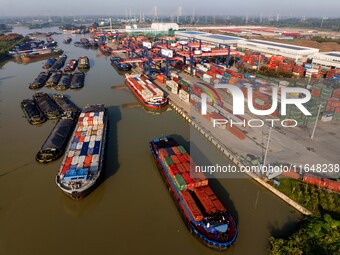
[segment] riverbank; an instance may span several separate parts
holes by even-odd
[[[169,104],[179,115],[183,117],[183,119],[189,123],[207,139],[229,159],[237,166],[241,168],[246,166],[238,159],[237,155],[234,155],[229,148],[223,144],[218,140],[200,124],[193,120],[188,116],[186,111],[180,106],[176,104],[176,101],[173,96],[169,95],[170,99],[169,100]],[[311,215],[312,213],[308,210],[272,186],[262,179],[258,177],[252,173],[247,171],[246,174],[250,177],[255,181],[273,193],[294,208],[305,215]]]

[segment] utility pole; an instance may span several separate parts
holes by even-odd
[[[267,155],[269,147],[271,135],[272,127],[270,127],[268,137],[266,148],[264,157],[262,167],[265,166],[267,157]]]
[[[313,132],[312,130],[311,140],[313,140],[315,132],[317,125],[317,124],[321,110],[322,106],[322,105],[320,102],[318,112],[315,124],[314,125]]]

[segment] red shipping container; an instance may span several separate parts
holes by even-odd
[[[80,142],[84,142],[85,138],[85,136],[80,136],[79,141]]]
[[[172,155],[170,156],[172,160],[174,163],[175,164],[179,164],[180,162],[177,157],[176,155]]]
[[[190,164],[187,162],[183,162],[185,163],[182,163],[186,170],[186,172],[190,172]]]
[[[175,175],[180,174],[180,172],[177,167],[176,165],[172,165],[168,167],[168,170],[171,176],[173,177]]]
[[[317,89],[312,89],[311,93],[312,97],[314,97],[319,98],[321,94],[321,90]]]
[[[65,161],[65,165],[71,165],[71,164],[73,157],[67,157]]]
[[[81,134],[82,133],[78,131],[75,133],[75,137],[79,137]]]
[[[332,190],[336,192],[340,192],[340,182],[327,179],[324,180],[324,181],[326,185],[326,188]]]
[[[177,157],[181,163],[183,163],[187,162],[186,158],[182,155],[177,155]]]
[[[70,169],[70,165],[67,165],[65,164],[62,169],[61,174],[63,174],[63,176],[66,172],[66,171]]]
[[[186,160],[186,161],[190,162],[190,157],[189,153],[184,153],[186,154],[182,154],[183,156]]]

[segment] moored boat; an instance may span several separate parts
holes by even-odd
[[[82,111],[78,119],[77,124],[70,141],[60,168],[56,176],[56,184],[65,194],[72,198],[77,200],[82,198],[95,188],[102,175],[104,160],[105,147],[106,143],[108,126],[108,116],[107,109],[102,105],[87,105]]]
[[[72,77],[72,79],[70,85],[70,89],[78,89],[83,87],[84,86],[85,74],[82,72],[75,72]]]
[[[68,55],[64,54],[60,56],[59,57],[56,62],[55,62],[51,68],[51,70],[57,70],[61,69],[64,65],[66,61],[67,57],[67,56]]]
[[[59,82],[62,76],[62,71],[58,71],[60,70],[56,71],[52,71],[50,76],[48,80],[46,81],[45,86],[46,87],[51,87],[56,86]]]
[[[189,169],[194,168],[194,163],[189,155],[183,147],[179,145],[175,139],[167,136],[150,141],[150,149],[155,159],[160,172],[181,215],[190,232],[204,244],[213,249],[220,251],[224,251],[234,243],[238,233],[235,222],[232,216],[226,209],[208,184],[208,181],[203,174]]]
[[[86,69],[90,68],[90,65],[89,60],[87,56],[82,56],[78,58],[78,69]]]
[[[47,93],[46,93],[38,92],[40,93],[35,93],[33,96],[33,98],[36,104],[43,113],[48,119],[55,119],[60,118],[62,110],[60,108],[52,99]]]
[[[130,89],[140,102],[146,107],[152,109],[158,109],[166,106],[168,102],[167,96],[166,98],[162,90],[158,88],[158,86],[153,83],[145,77],[139,74],[126,74],[125,77],[125,83]]]
[[[71,43],[72,39],[73,38],[68,37],[63,39],[63,43],[67,44]]]
[[[46,140],[38,152],[36,156],[36,160],[41,163],[48,163],[58,159],[62,156],[68,143],[70,137],[74,129],[77,117],[78,116],[73,116],[75,117],[63,118],[58,121]]]
[[[38,76],[33,82],[29,84],[29,88],[32,89],[38,89],[43,87],[48,79],[50,75],[50,73],[48,72],[40,72]]]
[[[102,54],[107,55],[111,55],[112,53],[112,51],[113,49],[105,44],[103,46],[102,44],[99,48],[99,50],[100,50]]]
[[[78,61],[75,59],[71,59],[67,64],[65,68],[64,69],[65,73],[66,72],[74,71],[76,68],[78,64]]]
[[[44,64],[42,68],[47,69],[51,68],[56,61],[58,59],[54,58],[51,58],[47,60],[45,64]]]
[[[118,57],[111,57],[110,60],[111,64],[115,67],[120,71],[130,71],[132,67],[131,64],[127,63],[122,63],[124,60],[122,58]]]
[[[61,78],[59,82],[54,88],[57,90],[65,90],[69,88],[72,77],[72,74],[68,73],[63,73]]]
[[[30,124],[35,125],[41,124],[45,122],[46,120],[45,116],[36,104],[34,100],[30,99],[26,99],[21,102],[21,107],[26,117]]]
[[[51,97],[53,97],[53,99],[62,110],[63,110],[65,116],[66,115],[70,112],[77,114],[80,110],[70,99],[63,94],[55,94]]]

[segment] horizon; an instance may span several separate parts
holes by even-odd
[[[60,0],[58,5],[50,5],[40,4],[38,0],[24,1],[26,0],[5,0],[0,11],[0,16],[5,17],[21,17],[44,16],[115,16],[134,16],[139,17],[142,13],[146,16],[205,16],[224,16],[275,17],[279,16],[281,18],[286,17],[331,18],[340,18],[339,14],[337,10],[340,9],[340,2],[333,0],[324,0],[323,2],[310,4],[310,0],[301,0],[297,2],[292,0],[288,0],[284,2],[273,3],[273,0],[260,0],[255,2],[250,0],[245,0],[241,2],[233,2],[226,0],[211,0],[208,7],[205,3],[198,4],[192,0],[189,0],[184,3],[178,0],[174,0],[170,2],[158,2],[154,0],[146,0],[142,2],[130,2],[126,3],[122,2],[116,3],[116,1],[108,2],[104,0],[98,0],[95,2],[76,0],[72,2],[64,0]]]

